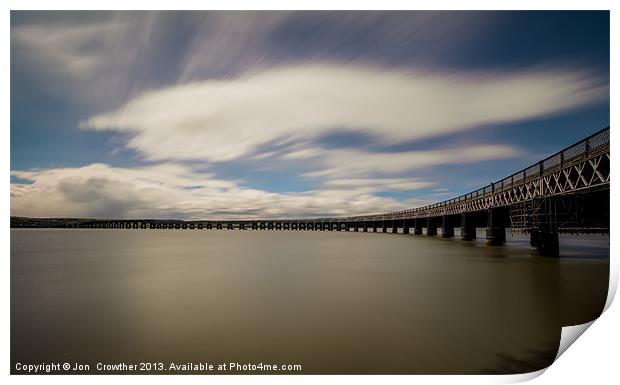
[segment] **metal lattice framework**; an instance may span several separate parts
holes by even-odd
[[[409,219],[434,217],[472,212],[516,204],[540,198],[546,198],[558,195],[576,193],[582,190],[602,188],[608,187],[610,182],[610,131],[608,127],[583,140],[533,165],[496,182],[477,190],[449,200],[418,208],[400,211],[369,215],[315,219],[315,221],[328,222],[386,220]]]

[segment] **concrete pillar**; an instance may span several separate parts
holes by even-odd
[[[414,221],[414,235],[422,235],[423,233],[422,219],[417,219],[417,217]]]
[[[443,214],[442,219],[442,237],[445,238],[450,238],[454,237],[454,227],[450,224],[449,219],[449,217]]]
[[[461,219],[461,239],[467,241],[472,240],[476,238],[476,228],[470,219],[469,219],[467,214],[462,214]]]
[[[404,220],[403,223],[403,234],[409,234],[410,232],[410,221],[406,220]]]
[[[366,222],[364,222],[363,225],[363,232],[368,232],[368,226]]]
[[[437,228],[430,217],[428,218],[427,219],[427,231],[426,235],[429,236],[436,236],[437,234]]]
[[[387,231],[387,225],[386,221],[382,221],[382,233],[386,233]]]
[[[228,224],[227,225],[227,229],[230,230],[234,230],[234,224],[230,223]]]
[[[377,231],[377,222],[375,221],[373,221],[372,225],[373,229],[373,233],[376,233]]]
[[[488,209],[488,216],[486,234],[487,245],[502,245],[505,243],[506,237],[505,227],[501,212],[497,209]]]
[[[394,233],[398,233],[398,228],[399,224],[397,220],[393,220],[392,223],[392,228],[391,232]]]
[[[535,248],[539,254],[543,256],[554,257],[559,257],[559,236],[557,232],[553,231],[533,230],[530,234],[530,242],[531,246]]]

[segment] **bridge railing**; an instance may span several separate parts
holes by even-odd
[[[530,166],[498,181],[476,190],[444,201],[421,207],[397,211],[357,216],[322,218],[314,219],[320,221],[363,220],[399,216],[431,210],[436,208],[469,201],[489,196],[501,191],[518,186],[532,180],[552,173],[569,165],[608,151],[610,143],[610,128],[607,127],[572,145]]]

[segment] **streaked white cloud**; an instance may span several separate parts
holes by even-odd
[[[405,208],[412,204],[424,204],[429,202],[422,200],[399,202],[392,199],[373,195],[378,189],[358,182],[358,186],[333,186],[329,188],[298,193],[273,193],[244,186],[237,182],[218,179],[212,175],[199,173],[184,165],[172,164],[135,168],[122,168],[101,164],[92,164],[84,167],[12,171],[11,176],[32,181],[32,184],[11,184],[11,215],[45,217],[181,218],[189,219],[297,217],[315,216],[319,214],[332,215],[348,215],[354,213],[366,213]]]
[[[337,188],[354,188],[367,187],[376,191],[407,191],[421,189],[430,187],[434,185],[434,183],[413,178],[382,178],[378,179],[366,178],[359,178],[355,179],[335,179],[326,181],[324,185],[328,187]]]
[[[433,166],[451,164],[455,165],[500,159],[512,158],[520,154],[520,150],[512,146],[504,145],[475,145],[446,149],[400,152],[396,153],[381,153],[347,149],[326,151],[321,158],[320,163],[324,166],[321,170],[305,173],[304,176],[309,177],[345,178],[353,176],[362,176],[374,174],[390,175]]]
[[[261,146],[277,140],[312,140],[337,128],[365,133],[385,144],[456,133],[482,125],[516,121],[548,115],[605,99],[608,95],[608,86],[584,72],[554,69],[486,75],[464,72],[443,73],[420,71],[398,71],[370,67],[315,64],[274,68],[260,72],[249,73],[234,79],[211,80],[163,88],[142,93],[117,110],[91,117],[80,125],[86,129],[126,132],[132,134],[126,146],[135,150],[148,159],[227,161],[247,156]]]
[[[302,159],[313,158],[323,154],[325,152],[318,148],[308,148],[300,150],[292,151],[284,153],[281,157],[283,159]]]

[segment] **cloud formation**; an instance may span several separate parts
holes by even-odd
[[[144,92],[116,110],[89,118],[80,124],[82,128],[103,131],[115,131],[131,134],[127,146],[150,160],[204,160],[213,162],[228,161],[245,157],[268,143],[290,140],[310,141],[336,129],[365,133],[381,143],[387,144],[452,134],[484,125],[518,121],[552,114],[601,101],[608,97],[609,87],[595,77],[579,71],[535,70],[487,75],[465,72],[443,73],[409,70],[390,70],[365,66],[346,66],[330,64],[308,64],[273,68],[264,71],[247,73],[237,78],[201,81]]]
[[[101,164],[93,164],[88,166],[11,172],[11,176],[32,181],[31,184],[11,184],[11,215],[43,217],[150,218],[215,219],[222,218],[265,218],[302,217],[322,215],[347,215],[353,213],[367,213],[390,209],[398,209],[428,203],[424,200],[410,200],[402,203],[392,199],[373,195],[378,189],[376,184],[369,181],[349,181],[333,182],[327,189],[297,193],[273,193],[244,186],[236,182],[218,179],[210,174],[199,173],[184,165],[172,164],[135,168],[122,168]],[[423,187],[425,182],[405,186],[413,181],[391,180],[384,190]]]
[[[460,146],[455,148],[400,152],[370,152],[359,150],[351,150],[345,149],[324,151],[318,162],[323,168],[317,171],[305,173],[305,177],[344,177],[372,175],[390,175],[433,166],[451,164],[455,165],[485,161],[512,158],[520,154],[520,150],[512,146],[504,145],[475,145],[471,146]]]
[[[464,181],[435,172],[437,166],[470,164],[468,169],[485,174],[495,160],[527,156],[512,137],[519,122],[545,119],[546,137],[566,129],[560,122],[564,114],[608,105],[608,46],[605,42],[605,18],[588,19],[564,14],[540,19],[514,35],[515,25],[532,22],[529,15],[485,12],[15,12],[11,16],[11,42],[12,118],[11,133],[16,145],[12,152],[13,175],[35,181],[32,185],[12,183],[12,212],[21,215],[155,217],[287,216],[362,213],[408,207],[448,197],[442,187],[461,193]],[[488,143],[478,143],[476,128],[511,122]],[[23,171],[29,167],[61,163],[75,167]],[[471,131],[474,136],[468,144],[454,142],[458,134]],[[547,152],[544,140],[527,147],[533,153]],[[544,42],[545,50],[532,50],[532,39]],[[192,167],[207,164],[210,175]],[[583,39],[583,28],[594,33]],[[93,162],[112,163],[123,166],[114,167]],[[573,50],[562,48],[568,40]],[[406,200],[414,195],[425,199]]]

